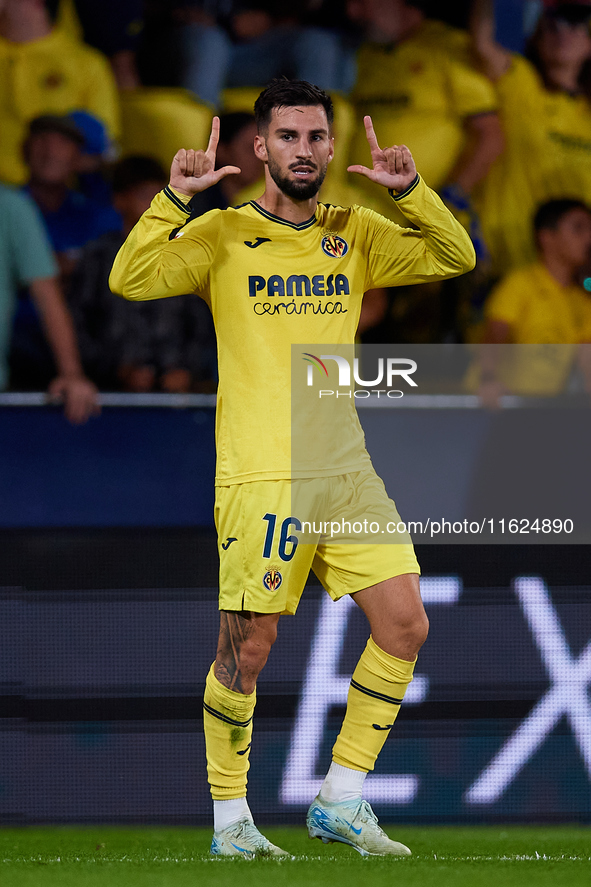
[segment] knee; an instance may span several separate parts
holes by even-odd
[[[428,635],[429,625],[428,619],[424,610],[405,620],[397,620],[387,632],[387,638],[381,632],[384,642],[383,648],[393,655],[403,659],[412,660],[417,656]],[[374,633],[373,634],[378,646],[381,646]]]
[[[427,638],[429,630],[429,620],[424,610],[422,613],[417,615],[408,628],[408,635],[409,639],[416,647],[417,653],[425,642]]]

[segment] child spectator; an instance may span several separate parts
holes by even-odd
[[[481,372],[481,395],[485,403],[495,406],[503,390],[524,394],[557,394],[563,389],[577,353],[590,391],[591,377],[587,349],[573,347],[591,343],[591,296],[581,286],[580,275],[591,257],[591,209],[579,200],[565,198],[549,201],[539,207],[533,220],[539,259],[534,264],[511,271],[491,292],[485,305],[486,323],[483,342],[494,345],[509,344],[533,347],[514,349],[484,348]],[[507,365],[502,358],[509,358]]]

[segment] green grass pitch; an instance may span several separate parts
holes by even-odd
[[[269,839],[293,853],[293,859],[273,860],[212,859],[208,854],[211,831],[203,829],[177,828],[119,828],[94,826],[85,828],[59,827],[0,829],[0,884],[4,887],[206,887],[352,887],[363,884],[369,887],[504,887],[589,886],[591,882],[591,831],[584,827],[386,827],[389,834],[413,848],[412,858],[363,858],[344,845],[324,845],[318,840],[310,841],[302,828],[264,828]]]

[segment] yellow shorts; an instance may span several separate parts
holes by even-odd
[[[394,502],[388,497],[383,483],[372,467],[340,476],[295,481],[277,480],[252,482],[216,488],[215,514],[220,558],[220,589],[219,608],[225,610],[295,614],[311,568],[334,601],[397,575],[420,572],[410,537],[401,524]]]

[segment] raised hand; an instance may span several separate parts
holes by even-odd
[[[363,175],[372,181],[396,192],[400,192],[406,189],[415,179],[417,172],[410,150],[404,145],[391,147],[384,149],[380,149],[370,116],[365,116],[364,121],[368,143],[370,147],[373,169],[360,165],[353,165],[348,167],[348,171]]]
[[[177,191],[187,196],[191,196],[205,190],[218,182],[227,175],[238,174],[242,171],[238,167],[226,166],[216,170],[215,166],[217,146],[219,141],[220,123],[219,119],[216,115],[212,121],[211,133],[206,151],[189,149],[180,149],[176,154],[171,164],[170,186]]]

